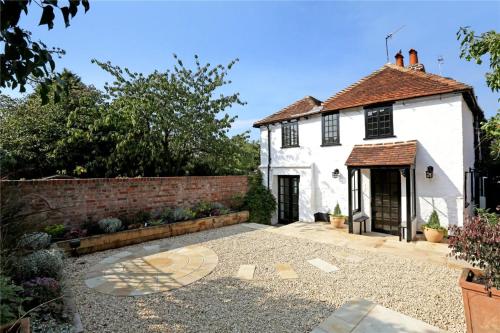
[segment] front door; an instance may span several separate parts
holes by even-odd
[[[278,176],[278,217],[279,223],[283,223],[285,224],[294,222],[298,221],[299,217],[298,213],[299,209],[298,205],[299,191],[299,176]]]
[[[371,169],[371,198],[372,220],[372,230],[374,231],[398,235],[398,230],[401,220],[401,181],[399,169]]]

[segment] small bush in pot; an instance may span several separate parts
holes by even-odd
[[[101,219],[98,223],[99,227],[103,232],[108,233],[112,233],[118,231],[122,226],[122,221],[117,218],[104,218],[106,219]]]
[[[422,229],[424,233],[426,240],[433,243],[440,243],[447,234],[447,229],[441,226],[438,214],[434,209],[429,218],[427,223],[422,225]]]
[[[330,223],[336,228],[342,228],[345,222],[345,216],[341,214],[343,213],[342,212],[338,202],[337,203],[334,209],[333,213],[330,213]]]
[[[499,218],[494,214],[483,214],[480,210],[477,217],[465,219],[463,227],[450,226],[449,248],[451,248],[451,256],[463,260],[482,270],[472,269],[464,269],[459,281],[462,291],[467,327],[467,332],[482,333],[500,332],[500,297],[500,225]]]
[[[18,248],[26,250],[37,250],[44,249],[49,247],[51,242],[51,237],[49,234],[42,232],[35,232],[33,233],[28,233],[21,236],[17,244]]]

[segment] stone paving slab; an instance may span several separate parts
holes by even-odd
[[[309,263],[314,266],[323,271],[327,273],[335,272],[339,270],[339,268],[319,258],[315,258],[315,259],[308,260]]]
[[[251,280],[253,279],[256,266],[254,265],[241,265],[237,273],[237,278],[245,280]]]
[[[281,279],[297,279],[298,277],[297,273],[295,271],[290,264],[286,263],[278,263],[280,264],[276,264],[276,269]]]
[[[156,251],[162,251],[161,247],[157,245],[151,246],[138,247],[136,253],[128,251],[123,251],[104,259],[97,265],[91,268],[86,276],[85,283],[88,287],[102,293],[118,296],[138,296],[167,291],[175,288],[179,288],[194,282],[209,274],[217,266],[218,258],[213,250],[199,245],[194,245],[162,252],[152,253]],[[144,250],[151,254],[144,255]],[[138,257],[131,258],[134,254]]]
[[[374,332],[395,333],[434,333],[445,332],[438,328],[421,321],[392,310],[367,300],[357,298],[346,303],[338,309],[329,317],[313,330],[312,333],[370,333]]]
[[[269,225],[254,223],[244,223],[240,225],[247,227],[248,228],[259,230],[262,229],[272,229],[276,227],[274,227]]]

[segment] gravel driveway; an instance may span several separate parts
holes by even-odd
[[[146,243],[150,245],[167,242],[174,247],[197,243],[215,250],[219,258],[219,263],[213,272],[199,281],[182,288],[168,292],[138,297],[119,297],[102,294],[88,288],[83,282],[86,270],[104,258],[127,248],[102,252],[84,256],[77,259],[67,258],[66,274],[76,302],[86,332],[309,332],[342,304],[355,297],[366,298],[392,309],[452,332],[465,332],[465,322],[460,290],[457,283],[460,271],[441,266],[394,256],[343,248],[280,235],[261,230],[253,230],[241,225],[227,227]],[[274,267],[279,263],[290,263],[300,278],[293,280],[281,280]],[[244,281],[234,278],[240,266],[244,264],[256,264],[254,280]],[[332,273],[326,273],[311,265],[306,260],[320,258],[338,267],[339,271]],[[363,258],[359,263],[345,259],[349,254]]]

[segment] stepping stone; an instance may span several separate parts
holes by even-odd
[[[357,298],[346,303],[339,308],[329,317],[312,331],[312,333],[357,333],[380,332],[417,333],[434,333],[443,332],[438,328],[430,325],[424,322],[402,314],[367,300]]]
[[[253,265],[241,265],[239,269],[237,274],[237,278],[245,280],[252,280],[254,275],[255,267],[257,266]]]
[[[276,265],[276,269],[281,279],[296,279],[299,277],[298,276],[290,264],[286,263],[281,263]]]
[[[147,252],[155,252],[159,251],[160,247],[160,245],[147,245],[143,246],[143,249]]]
[[[335,272],[339,270],[339,268],[319,258],[314,258],[316,259],[308,260],[308,261],[310,264],[318,268],[323,271],[328,273]]]
[[[359,256],[355,255],[346,255],[338,253],[333,255],[335,256],[335,257],[352,262],[357,263],[363,260],[363,258]]]

